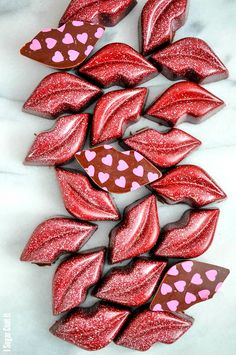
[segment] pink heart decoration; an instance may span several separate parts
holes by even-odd
[[[221,287],[223,283],[221,282],[219,283],[218,283],[215,289],[215,292],[218,292]]]
[[[77,36],[78,41],[84,44],[87,42],[88,38],[88,34],[84,32],[85,33],[79,34]]]
[[[64,61],[64,58],[61,52],[60,51],[56,51],[54,54],[53,58],[52,56],[52,61],[57,63],[60,62]]]
[[[110,145],[105,144],[104,147],[106,149],[111,149],[113,147]]]
[[[207,300],[209,298],[210,292],[211,291],[204,289],[206,290],[202,290],[198,292],[199,297],[203,300]]]
[[[199,273],[195,273],[197,274],[194,274],[191,280],[191,283],[196,284],[194,285],[199,285],[203,283],[203,281],[200,274]]]
[[[167,302],[167,304],[168,308],[172,311],[176,311],[179,304],[179,301],[175,300],[174,300]]]
[[[107,156],[102,158],[102,163],[108,166],[112,166],[113,159],[111,154],[107,154],[109,155],[105,155]]]
[[[141,187],[140,184],[134,181],[135,182],[132,182],[131,192],[132,191],[134,191],[140,188]]]
[[[30,44],[30,48],[32,51],[36,51],[41,49],[42,48],[40,43],[37,39],[33,39],[32,43]]]
[[[63,43],[66,44],[70,44],[74,42],[74,40],[71,34],[70,33],[66,33],[63,39],[62,40]]]
[[[121,159],[122,160],[119,160],[117,169],[118,171],[122,171],[126,170],[129,166],[128,165],[125,161]]]
[[[96,154],[96,152],[87,150],[85,152],[85,156],[87,160],[87,161],[91,161],[95,158]]]
[[[86,172],[87,172],[89,176],[93,177],[95,172],[95,169],[93,165],[89,165],[87,169],[86,168]]]
[[[196,296],[193,294],[189,292],[187,292],[185,296],[185,300],[186,304],[190,304],[196,301]]]
[[[109,178],[111,176],[107,173],[99,172],[98,175],[98,177],[101,183],[105,183]]]
[[[90,45],[89,45],[85,51],[84,54],[87,56],[91,53],[94,47]]]
[[[101,38],[104,32],[104,29],[99,27],[96,32],[94,36],[97,38]]]
[[[115,180],[115,184],[120,187],[123,188],[124,188],[126,184],[126,180],[124,176],[119,177],[121,178]]]
[[[147,175],[149,182],[152,182],[158,179],[159,175],[158,177],[158,174],[150,172],[147,174]]]
[[[176,265],[175,265],[169,269],[167,273],[169,275],[173,276],[177,276],[179,274],[179,270],[178,272]]]
[[[57,29],[58,31],[63,32],[65,28],[65,24],[63,25]]]
[[[68,53],[70,62],[71,61],[75,61],[78,57],[80,53],[78,51],[74,50],[69,50]]]
[[[137,176],[142,177],[144,173],[144,170],[142,166],[140,164],[139,166],[133,169],[133,173]]]
[[[126,155],[130,155],[130,151],[125,151],[121,152],[122,154]]]
[[[73,26],[79,27],[77,26],[83,26],[84,22],[82,21],[72,21]]]
[[[153,311],[163,311],[162,306],[160,304],[156,304],[153,309]]]
[[[191,272],[193,266],[193,262],[191,261],[185,261],[187,262],[183,262],[182,265],[183,269],[187,272]]]
[[[186,284],[186,282],[181,280],[174,283],[174,284],[176,288],[179,292],[183,292],[185,288]]]
[[[42,32],[50,32],[51,30],[51,28],[45,28],[40,31]]]
[[[45,41],[47,45],[47,48],[50,49],[52,49],[56,44],[57,42],[58,41],[52,38],[46,38]]]
[[[134,156],[137,161],[137,162],[141,161],[144,157],[139,153],[135,151],[134,152]]]
[[[207,278],[211,281],[215,281],[217,275],[217,271],[215,270],[208,270],[206,273]]]
[[[165,295],[172,292],[172,287],[169,285],[165,283],[162,283],[160,292],[161,292],[162,295]]]

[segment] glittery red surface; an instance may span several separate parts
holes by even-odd
[[[156,200],[155,195],[151,195],[141,200],[140,200],[126,208],[123,221],[111,231],[110,235],[109,252],[109,259],[112,264],[134,257],[147,252],[154,246],[158,239],[160,230]]]
[[[153,312],[149,310],[145,310],[135,315],[129,323],[127,327],[124,329],[116,339],[115,342],[118,345],[124,346],[135,350],[144,351],[148,350],[151,346],[157,342],[168,344],[174,343],[177,340],[189,330],[193,323],[193,318],[183,314],[184,313],[161,312]]]
[[[21,256],[21,260],[39,264],[50,264],[56,261],[56,260],[61,254],[78,251],[87,241],[96,230],[97,226],[89,223],[81,222],[67,218],[55,217],[45,221],[38,225],[36,229],[33,232]]]
[[[100,279],[103,270],[105,253],[105,248],[100,248],[96,250],[88,250],[85,252],[77,255],[66,260],[59,265],[54,275],[52,287],[53,301],[53,312],[55,315],[69,310],[81,304],[85,299],[87,294],[88,288],[95,284]]]
[[[155,253],[156,256],[161,256],[173,258],[192,258],[197,257],[204,253],[210,246],[213,240],[220,212],[218,209],[202,209],[200,210],[189,210],[185,212],[181,219],[175,222],[168,224],[163,228],[161,238]]]
[[[84,80],[74,75],[63,72],[57,72],[59,73],[54,73],[47,76],[42,80],[24,104],[23,109],[26,112],[39,116],[53,119],[61,114],[69,111],[76,112],[80,111],[100,96],[102,92],[99,88]]]
[[[224,79],[228,77],[228,71],[221,61],[207,44],[207,43],[198,38],[188,37],[180,40],[159,51],[152,56],[152,60],[166,77],[171,80],[186,79],[201,83],[206,83]]]
[[[97,102],[93,115],[92,128],[92,135],[91,139],[92,145],[98,144],[104,142],[109,142],[122,137],[123,134],[128,125],[135,122],[140,118],[147,94],[147,88],[138,88],[136,89],[126,89],[113,91],[106,94]]]
[[[168,132],[162,133],[153,129],[145,129],[127,138],[123,141],[128,147],[137,151],[148,159],[153,163],[161,168],[165,168],[173,166],[177,164],[189,154],[193,150],[197,148],[201,143],[200,141],[183,131],[178,129],[174,128]]]
[[[157,193],[159,197],[165,201],[166,203],[173,204],[182,202],[187,203],[196,207],[202,207],[211,203],[215,202],[220,201],[226,198],[226,194],[222,190],[208,174],[204,170],[199,167],[195,165],[182,165],[174,168],[165,174],[158,180],[150,185],[153,190]]]
[[[110,43],[94,54],[78,71],[103,87],[109,87],[115,85],[130,87],[136,86],[149,80],[158,74],[157,69],[140,54],[138,52],[128,45],[123,43]]]
[[[145,5],[142,11],[141,18],[141,40],[140,38],[142,53],[145,55],[147,55],[165,44],[171,42],[175,34],[176,30],[180,28],[184,23],[186,19],[187,11],[187,0],[148,0]]]
[[[195,83],[191,82],[179,82],[168,88],[147,110],[145,114],[145,117],[169,126],[173,126],[186,121],[193,123],[201,123],[204,119],[208,118],[224,106],[224,102],[220,99],[202,87]]]
[[[130,313],[129,311],[117,308],[116,307],[100,303],[90,308],[79,308],[75,311],[70,313],[58,321],[50,328],[50,332],[54,335],[75,345],[86,350],[98,350],[108,345],[117,335]]]
[[[125,306],[132,307],[140,306],[148,301],[152,295],[163,271],[167,263],[145,258],[140,258],[124,267],[113,268],[102,280],[101,284],[96,291],[95,296],[104,300],[117,303]]]
[[[135,0],[72,0],[69,5],[62,17],[59,24],[61,25],[70,20],[82,20],[101,25],[108,26],[115,26],[121,19],[127,15],[136,4],[138,2]]]
[[[56,124],[50,131],[42,132],[36,136],[34,143],[31,147],[29,152],[25,159],[25,164],[36,165],[58,165],[66,162],[72,159],[75,153],[83,147],[86,137],[87,130],[89,118],[89,114],[76,114],[78,115],[63,116],[57,120]]]
[[[85,220],[117,220],[121,217],[117,208],[114,204],[111,197],[107,192],[95,189],[90,183],[87,177],[78,172],[74,172],[58,168],[56,170],[57,176],[61,191],[65,206],[69,213],[80,219]]]

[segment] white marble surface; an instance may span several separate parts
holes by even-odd
[[[54,122],[20,112],[22,105],[39,81],[52,70],[19,55],[19,48],[42,28],[56,25],[69,0],[0,0],[0,41],[1,45],[0,66],[0,199],[0,258],[1,276],[0,283],[1,297],[0,306],[2,331],[4,313],[11,313],[12,354],[27,355],[63,355],[86,354],[83,350],[77,348],[50,335],[48,329],[55,319],[51,312],[51,279],[56,266],[42,268],[18,261],[20,254],[27,240],[35,226],[46,218],[55,215],[66,215],[52,168],[22,166],[22,162],[36,133],[51,127]],[[227,105],[222,111],[200,125],[183,124],[179,127],[203,141],[202,146],[188,157],[184,162],[199,164],[221,185],[228,195],[228,199],[219,205],[221,213],[216,235],[212,246],[199,260],[218,264],[231,268],[231,273],[218,295],[212,300],[192,308],[187,313],[195,318],[195,323],[191,330],[173,346],[157,344],[147,354],[178,355],[188,354],[195,355],[236,355],[236,282],[236,240],[235,207],[236,190],[235,175],[236,143],[236,67],[235,63],[236,7],[236,0],[191,0],[187,24],[178,31],[176,39],[187,36],[198,36],[208,42],[227,66],[230,72],[230,79],[204,86],[223,99]],[[138,6],[115,28],[108,29],[100,46],[109,41],[124,41],[137,48],[137,22],[142,7],[145,1],[139,0]],[[169,206],[158,203],[161,225],[178,219],[187,206],[183,205]],[[114,223],[99,223],[99,230],[86,245],[86,249],[96,245],[107,244],[109,231]],[[155,96],[172,83],[160,75],[146,84],[151,87],[150,98]],[[127,349],[111,345],[99,352],[105,355],[122,353],[127,354],[135,353]],[[138,195],[130,194],[115,199],[121,209],[135,199]],[[142,118],[140,122],[126,132],[149,125],[158,126]],[[147,194],[147,189],[139,190],[138,197]],[[90,298],[89,305],[95,301]]]

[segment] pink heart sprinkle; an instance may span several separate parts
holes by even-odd
[[[139,153],[135,151],[134,152],[134,156],[137,162],[141,161],[144,157]]]
[[[63,43],[66,44],[70,44],[74,42],[74,40],[71,34],[70,33],[66,33],[63,39],[62,40]]]
[[[88,34],[84,32],[85,33],[79,34],[77,36],[78,41],[84,44],[87,42],[88,38]]]
[[[96,156],[96,152],[87,150],[85,152],[85,156],[87,160],[88,161],[92,161]]]
[[[169,285],[165,283],[162,283],[160,292],[161,292],[162,295],[165,295],[172,292],[172,287]]]
[[[88,168],[85,169],[89,176],[93,177],[95,172],[95,169],[93,165],[89,165]]]
[[[65,24],[63,25],[57,29],[58,31],[63,32],[65,28]]]
[[[187,272],[191,272],[193,266],[193,262],[191,261],[187,261],[182,263],[182,268]]]
[[[132,186],[130,190],[130,191],[134,191],[140,188],[141,187],[140,184],[135,181],[132,182]]]
[[[187,292],[185,296],[185,302],[186,304],[190,304],[196,301],[196,296],[193,294],[189,292]]]
[[[110,145],[105,144],[104,147],[104,149],[111,149],[113,147]]]
[[[158,179],[159,177],[160,176],[156,173],[149,172],[147,176],[148,177],[148,181],[151,182],[152,182]]]
[[[144,170],[142,166],[140,164],[139,166],[133,169],[133,173],[137,176],[142,177],[144,173]]]
[[[179,270],[178,272],[176,265],[175,265],[169,269],[167,273],[169,275],[173,276],[177,276],[179,274]]]
[[[153,308],[152,310],[155,311],[163,311],[161,304],[156,304]]]
[[[174,284],[176,288],[179,292],[183,292],[185,288],[186,284],[186,282],[181,280],[182,281],[178,281],[174,283]]]
[[[202,290],[198,292],[199,297],[203,300],[207,300],[208,299],[210,295],[210,291],[206,289],[204,290]]]
[[[223,284],[223,282],[219,282],[221,283],[218,283],[215,289],[215,293],[216,291],[217,293]]]
[[[72,21],[73,26],[77,26],[75,27],[79,26],[83,26],[84,24],[84,22],[82,21]]]
[[[129,166],[128,165],[125,161],[121,159],[122,160],[119,160],[117,169],[118,171],[122,171],[126,170]]]
[[[167,304],[168,308],[172,311],[176,311],[179,304],[180,303],[176,300],[174,300],[167,302]]]
[[[94,47],[90,45],[89,45],[85,51],[84,54],[87,56],[91,53]]]
[[[120,187],[123,188],[124,188],[126,184],[126,180],[124,176],[119,177],[121,178],[115,180],[115,184]]]
[[[130,151],[122,151],[121,153],[125,155],[129,155],[128,156],[130,155]]]
[[[57,42],[58,41],[52,38],[46,38],[45,41],[47,45],[47,48],[50,49],[52,49],[56,44]]]
[[[111,176],[107,173],[99,172],[98,175],[98,177],[101,183],[105,183],[109,178]]]
[[[53,58],[52,56],[52,61],[57,63],[60,62],[64,61],[64,58],[61,52],[60,51],[56,51],[54,54]]]
[[[41,49],[42,48],[40,43],[37,39],[33,39],[33,40],[30,45],[30,49],[33,51],[36,51]]]
[[[70,62],[71,61],[75,61],[78,57],[80,53],[78,51],[74,50],[69,50],[68,53]]]
[[[206,273],[207,278],[211,281],[215,281],[217,275],[217,271],[215,270],[208,270]]]
[[[51,30],[51,28],[45,28],[40,31],[42,32],[50,32]]]
[[[200,274],[199,273],[195,273],[197,274],[194,274],[191,280],[191,283],[196,284],[194,285],[199,285],[203,283],[203,281]]]
[[[111,154],[110,154],[106,155],[106,156],[102,158],[102,163],[108,166],[112,166],[113,159]]]
[[[104,32],[104,29],[100,27],[99,27],[94,35],[96,38],[101,38]]]

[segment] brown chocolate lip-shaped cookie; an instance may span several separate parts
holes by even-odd
[[[217,292],[228,275],[230,271],[228,269],[218,266],[196,261],[190,260],[178,263],[170,268],[165,275],[157,291],[151,304],[150,309],[154,311],[166,311],[181,312],[196,304],[207,300],[213,297],[216,292]]]
[[[104,27],[100,25],[92,24],[88,22],[78,21],[70,21],[56,29],[47,28],[38,33],[31,41],[27,43],[21,48],[20,53],[25,56],[53,68],[60,69],[68,69],[77,67],[80,64],[87,58],[92,51],[96,43],[102,36],[104,32]]]
[[[135,190],[160,178],[161,172],[145,158],[139,153],[135,151],[119,151],[109,145],[103,145],[91,149],[78,152],[75,156],[77,160],[96,184],[104,190],[114,193],[124,193]]]

